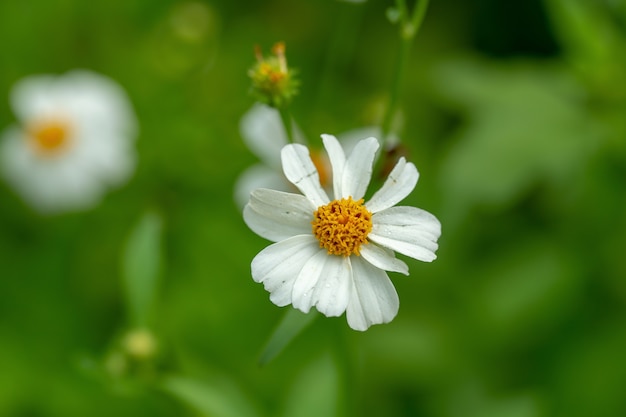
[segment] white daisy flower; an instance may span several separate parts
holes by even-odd
[[[244,220],[253,231],[274,243],[263,250],[253,259],[251,267],[252,277],[269,291],[271,301],[280,306],[292,305],[307,314],[313,306],[326,316],[339,316],[346,312],[348,324],[354,329],[363,331],[372,325],[391,321],[397,313],[399,305],[398,295],[386,272],[393,271],[408,275],[408,266],[402,260],[395,258],[394,251],[418,260],[429,262],[436,258],[437,242],[441,232],[440,222],[431,214],[418,208],[395,205],[406,197],[416,185],[419,175],[415,166],[401,157],[384,184],[366,203],[363,199],[372,174],[372,165],[380,143],[372,137],[359,141],[348,157],[334,135],[321,135],[332,166],[334,199],[330,199],[320,183],[318,172],[310,157],[308,149],[301,144],[289,144],[282,149],[281,158],[285,176],[303,195],[268,189],[257,189],[251,193],[249,202],[244,209]]]
[[[0,166],[3,177],[25,200],[42,213],[52,213],[90,208],[98,202],[109,187],[121,184],[128,179],[135,166],[134,140],[136,135],[136,120],[127,95],[115,82],[103,76],[82,70],[71,72],[61,76],[42,75],[29,77],[18,82],[12,90],[11,104],[20,125],[9,127],[2,135],[0,146]]]

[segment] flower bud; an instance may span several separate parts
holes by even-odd
[[[285,47],[284,43],[280,42],[273,46],[271,56],[264,57],[259,47],[254,48],[257,60],[256,64],[247,72],[252,80],[252,92],[258,100],[273,107],[281,109],[287,106],[293,97],[297,94],[299,82],[294,77],[294,71],[288,68],[285,52]]]

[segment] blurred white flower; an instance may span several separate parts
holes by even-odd
[[[274,108],[257,102],[242,118],[240,122],[240,132],[246,146],[259,158],[261,162],[253,165],[244,171],[237,180],[234,187],[234,199],[239,208],[243,208],[248,201],[252,191],[258,188],[268,188],[283,191],[295,191],[294,186],[287,180],[282,171],[280,157],[281,149],[289,142],[279,112]],[[360,139],[370,136],[380,136],[380,127],[364,127],[343,133],[337,136],[346,150],[351,150]],[[311,156],[316,167],[320,173],[322,186],[326,189],[329,182],[330,163],[324,154],[314,152]],[[306,138],[294,121],[292,125],[296,143],[307,144]]]
[[[279,306],[291,305],[306,313],[313,307],[327,316],[338,316],[346,312],[348,324],[354,329],[363,331],[373,324],[390,322],[397,314],[399,303],[397,293],[386,272],[393,271],[408,275],[408,266],[393,255],[395,251],[418,260],[429,262],[435,259],[441,228],[439,221],[431,214],[418,208],[403,206],[393,207],[410,193],[416,185],[419,175],[414,165],[401,157],[382,186],[366,203],[363,199],[372,175],[372,165],[380,143],[373,137],[358,141],[348,158],[336,137],[329,135],[321,135],[332,166],[333,201],[320,184],[319,174],[306,147],[299,144],[287,144],[280,153],[285,177],[305,195],[266,189],[258,189],[252,192],[249,202],[244,209],[244,220],[254,232],[275,243],[262,250],[252,261],[251,269],[253,280],[264,284],[272,302]]]
[[[134,140],[136,136],[136,119],[127,95],[115,82],[101,75],[82,70],[76,70],[61,76],[39,75],[26,78],[16,83],[11,94],[11,103],[19,125],[10,127],[3,132],[0,147],[0,168],[3,177],[25,200],[41,213],[52,213],[90,208],[98,203],[108,188],[124,183],[134,170],[135,160]]]

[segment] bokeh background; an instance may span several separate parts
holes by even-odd
[[[398,29],[384,17],[391,0],[353,4],[334,0],[172,1],[2,0],[0,6],[0,127],[15,122],[7,98],[12,85],[26,75],[88,68],[117,80],[129,93],[140,123],[138,170],[128,184],[108,194],[100,206],[82,213],[42,216],[23,203],[6,184],[0,183],[0,415],[14,417],[87,416],[252,416],[617,417],[626,415],[626,6],[622,0],[533,0],[514,2],[491,0],[433,0],[414,45],[400,97],[399,134],[422,178],[407,202],[436,214],[444,226],[437,260],[429,265],[410,260],[411,277],[391,273],[402,307],[394,322],[359,333],[348,328],[344,318],[318,318],[266,366],[257,363],[266,341],[285,313],[249,275],[250,260],[268,243],[248,230],[232,197],[236,177],[258,159],[242,144],[238,120],[253,104],[246,71],[254,62],[254,44],[268,51],[274,42],[285,41],[290,65],[298,69],[302,87],[291,112],[314,147],[320,133],[337,133],[381,122],[398,51]],[[148,327],[158,344],[157,355],[130,359],[122,341],[131,327],[122,270],[131,235],[147,212],[162,222],[152,238],[161,255],[158,288]]]

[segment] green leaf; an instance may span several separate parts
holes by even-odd
[[[319,314],[314,310],[306,314],[294,309],[289,309],[271,336],[262,353],[259,360],[259,365],[264,365],[268,363],[273,359],[297,336],[307,327],[311,324],[315,317]]]
[[[570,54],[574,55],[581,60],[581,65],[594,65],[608,63],[609,59],[619,53],[619,47],[623,45],[617,32],[611,21],[611,12],[607,4],[593,0],[548,0],[546,3],[549,14],[558,35]],[[590,62],[584,64],[585,60]]]
[[[294,382],[289,393],[286,397],[286,403],[283,415],[286,417],[333,417],[338,415],[339,411],[339,401],[342,397],[340,392],[339,373],[336,365],[330,355],[325,355],[319,359],[314,361],[301,371]]]
[[[143,327],[147,325],[154,302],[161,261],[161,245],[162,219],[156,213],[147,213],[130,233],[125,249],[122,264],[122,273],[126,296],[127,308],[131,325],[138,327]]]
[[[460,103],[462,111],[467,113],[465,126],[458,130],[454,146],[442,161],[441,181],[454,217],[474,205],[502,207],[512,203],[534,185],[543,182],[559,185],[566,183],[582,168],[599,144],[599,127],[586,110],[583,90],[566,72],[549,67],[539,68],[521,63],[502,65],[478,61],[456,61],[440,68],[438,73],[440,88],[452,101]]]
[[[259,414],[252,405],[249,399],[243,393],[230,379],[223,375],[209,380],[199,380],[187,377],[179,376],[171,376],[166,378],[161,382],[160,387],[167,392],[196,411],[200,412],[202,416],[211,417],[257,417]]]
[[[584,291],[581,268],[568,252],[562,250],[557,242],[550,242],[544,236],[528,237],[521,241],[521,236],[517,236],[518,241],[509,245],[501,245],[500,249],[491,251],[489,260],[483,267],[477,266],[468,278],[473,284],[472,310],[477,324],[474,328],[474,337],[489,349],[506,346],[518,348],[538,343],[555,329],[579,303]]]
[[[446,403],[440,407],[450,410],[445,414],[450,417],[543,417],[548,415],[545,408],[545,403],[539,395],[531,391],[516,391],[508,393],[493,392],[487,388],[485,381],[476,378],[471,380],[461,382],[456,388],[452,389],[451,394],[442,400]]]

